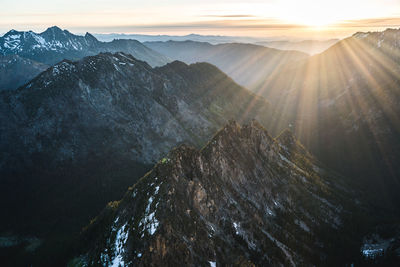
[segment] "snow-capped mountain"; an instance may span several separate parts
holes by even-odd
[[[138,59],[143,60],[154,66],[158,66],[166,64],[169,60],[164,56],[148,48],[135,40],[115,40],[111,42],[100,42],[92,35],[88,33],[84,36],[75,35],[66,30],[62,30],[58,27],[54,26],[41,33],[37,33],[30,31],[25,32],[12,30],[8,32],[0,38],[0,55],[17,55],[47,64],[54,64],[64,59],[70,59],[72,60],[81,58],[85,56],[94,55],[103,52],[123,52],[131,54]]]
[[[12,54],[25,53],[39,51],[57,51],[61,53],[72,50],[81,51],[85,49],[89,49],[95,39],[92,39],[90,34],[86,34],[85,36],[80,36],[74,35],[67,31],[54,26],[39,34],[35,33],[31,31],[23,32],[12,30],[5,34],[2,38],[0,49],[4,54]]]

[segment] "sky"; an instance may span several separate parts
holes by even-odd
[[[301,38],[342,38],[358,31],[369,31],[400,27],[400,0],[261,0],[246,1],[238,0],[203,0],[199,1],[187,0],[115,0],[111,1],[101,0],[35,0],[0,0],[0,33],[4,33],[11,29],[42,31],[51,26],[56,25],[75,33],[91,32],[96,33],[126,33],[183,35],[192,33],[212,35],[253,36],[259,37],[282,36],[291,36]]]

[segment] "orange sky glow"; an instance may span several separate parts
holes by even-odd
[[[0,12],[0,32],[5,32],[11,29],[41,31],[52,25],[56,25],[76,33],[82,33],[88,31],[94,33],[127,33],[183,35],[192,33],[212,35],[228,35],[266,37],[289,36],[296,38],[342,38],[358,31],[371,31],[400,27],[400,0],[322,0],[318,1],[306,0],[301,1],[291,0],[272,0],[266,1],[254,0],[250,1],[232,0],[213,1],[209,0],[198,1],[182,0],[155,0],[141,1],[115,0],[81,1],[75,0],[65,1],[55,0],[21,1],[3,0]]]

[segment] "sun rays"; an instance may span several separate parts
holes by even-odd
[[[399,133],[400,118],[398,105],[394,102],[399,96],[400,71],[398,64],[400,57],[399,50],[392,46],[396,39],[393,32],[389,30],[384,33],[369,33],[367,39],[349,38],[332,47],[323,53],[302,61],[280,68],[260,85],[257,92],[265,96],[271,103],[275,121],[269,129],[276,130],[291,126],[299,139],[316,154],[327,161],[342,163],[342,159],[333,157],[342,154],[348,161],[369,164],[372,169],[379,169],[385,166],[387,173],[393,173],[396,168],[392,154],[399,147],[392,147],[394,136]],[[382,186],[386,183],[399,182],[380,179]],[[339,164],[338,168],[345,168],[345,164]]]

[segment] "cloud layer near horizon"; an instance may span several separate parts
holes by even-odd
[[[190,33],[230,35],[261,36],[283,35],[304,36],[343,37],[357,31],[368,31],[400,26],[400,0],[355,0],[351,1],[341,0],[323,0],[317,1],[305,0],[300,1],[290,0],[269,0],[264,1],[256,0],[245,1],[239,0],[204,0],[200,2],[187,0],[149,0],[145,2],[134,0],[115,0],[85,1],[71,0],[67,2],[59,0],[40,0],[33,2],[26,0],[15,1],[11,0],[3,0],[2,7],[0,11],[0,32],[5,32],[11,29],[40,31],[50,26],[55,25],[77,32],[112,33],[176,34],[181,35]],[[324,27],[316,27],[319,23]]]

